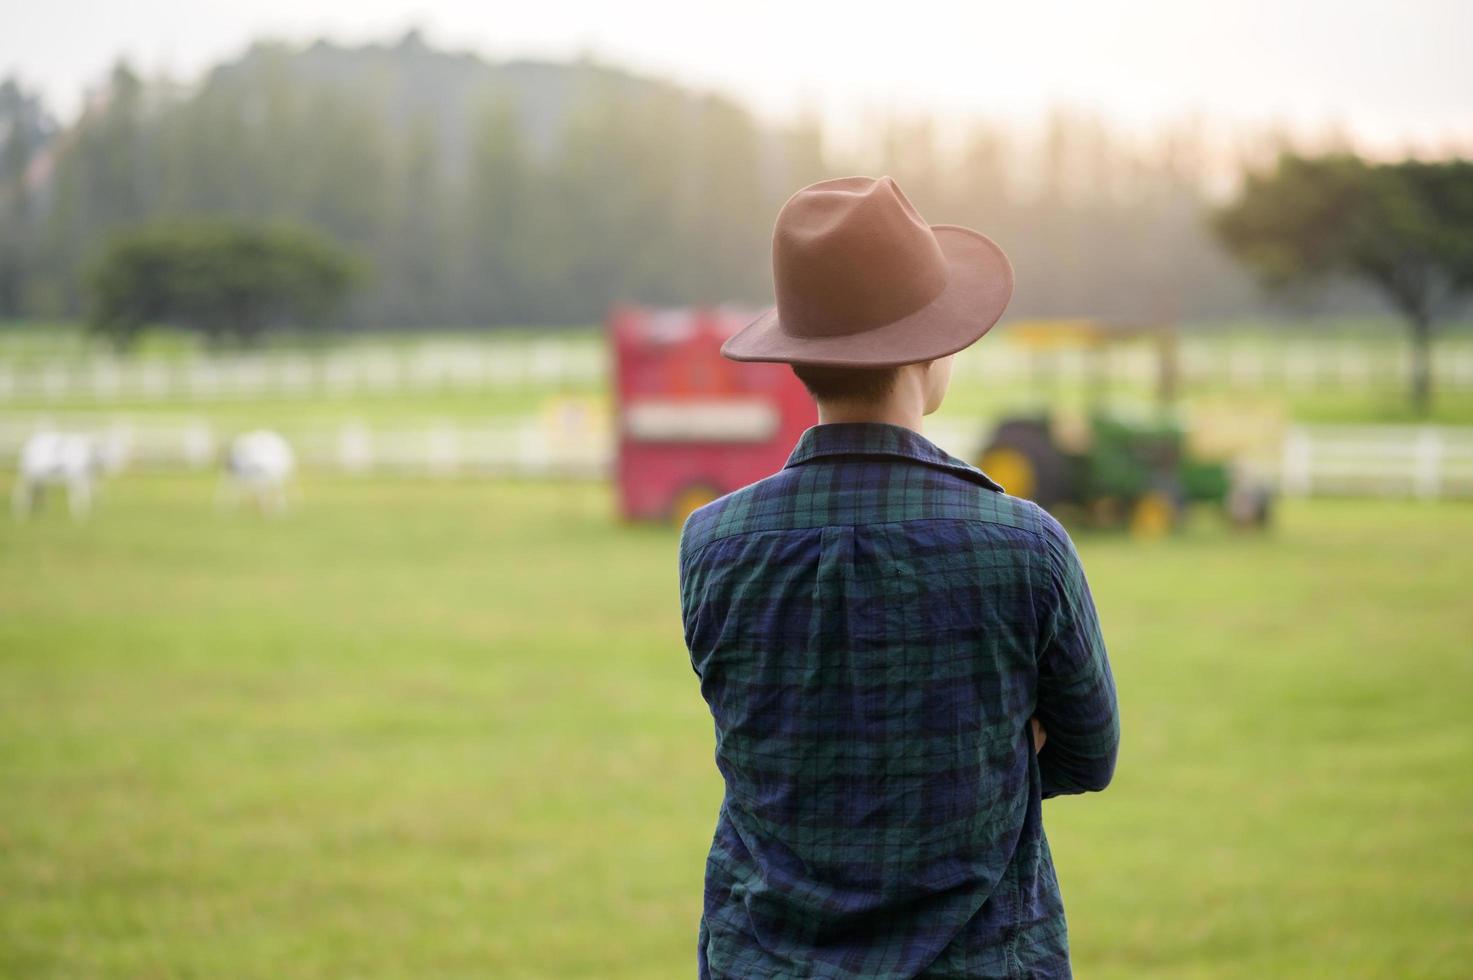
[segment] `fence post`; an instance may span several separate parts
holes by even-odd
[[[209,425],[201,420],[195,420],[186,426],[181,437],[181,454],[186,465],[193,469],[202,469],[209,465],[215,452],[215,442],[213,433]]]
[[[1312,461],[1313,447],[1309,436],[1302,427],[1294,426],[1287,431],[1284,442],[1281,466],[1281,490],[1287,496],[1308,496],[1312,490]]]
[[[1318,349],[1304,344],[1294,344],[1284,352],[1283,359],[1284,380],[1288,388],[1314,389],[1319,379],[1320,369]]]
[[[426,432],[425,454],[429,470],[434,474],[440,476],[452,476],[459,470],[461,460],[459,432],[453,425],[447,422],[443,422]]]
[[[337,457],[340,467],[345,471],[351,473],[360,473],[369,469],[373,461],[373,442],[371,432],[360,422],[350,422],[340,427],[337,445]]]
[[[164,400],[169,396],[169,378],[166,366],[155,361],[145,361],[140,365],[139,382],[144,398]]]
[[[1456,350],[1450,365],[1451,387],[1468,387],[1473,386],[1473,349],[1463,347]]]
[[[1419,433],[1415,445],[1414,482],[1414,494],[1421,499],[1434,499],[1441,495],[1441,475],[1443,451],[1443,442],[1440,431],[1432,426],[1424,426]]]

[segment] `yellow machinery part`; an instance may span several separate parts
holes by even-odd
[[[1132,509],[1130,521],[1130,530],[1133,536],[1145,538],[1158,538],[1169,534],[1174,528],[1177,518],[1177,506],[1167,493],[1159,491],[1150,491],[1137,499]]]
[[[1037,479],[1033,464],[1023,453],[1009,447],[996,447],[984,452],[979,467],[1009,494],[1016,497],[1031,498],[1036,488]]]
[[[677,494],[671,506],[670,515],[671,522],[677,527],[682,527],[690,515],[696,510],[717,499],[719,495],[709,487],[701,486],[691,486],[683,489]]]

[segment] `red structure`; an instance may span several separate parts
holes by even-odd
[[[785,365],[731,362],[720,356],[722,342],[756,316],[731,309],[655,310],[623,306],[612,311],[607,325],[614,356],[617,439],[616,473],[622,516],[635,520],[666,520],[680,523],[698,506],[779,470],[802,432],[817,421],[816,407],[802,385]]]

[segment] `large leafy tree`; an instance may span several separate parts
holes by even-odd
[[[1378,290],[1407,323],[1412,346],[1411,400],[1419,412],[1430,409],[1432,341],[1437,321],[1473,288],[1473,161],[1371,163],[1347,154],[1308,158],[1285,153],[1270,172],[1250,175],[1239,197],[1214,215],[1214,229],[1229,249],[1273,288],[1346,277],[1366,282]]]
[[[228,338],[247,344],[275,326],[316,327],[341,305],[357,275],[357,264],[347,252],[315,232],[284,225],[258,226],[225,220],[151,224],[115,236],[89,271],[93,327],[122,347],[150,324],[167,323],[203,332],[213,340]]]

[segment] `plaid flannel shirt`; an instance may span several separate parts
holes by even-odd
[[[715,722],[716,760],[726,787],[707,864],[698,960],[701,977],[765,978],[1068,977],[1066,919],[1041,818],[1041,798],[1102,789],[1113,773],[1118,741],[1117,698],[1096,614],[1076,551],[1059,523],[1033,503],[1006,495],[987,476],[907,429],[877,423],[817,425],[805,432],[782,471],[698,510],[687,522],[680,542],[680,585],[685,641]],[[1036,714],[1049,735],[1042,753],[1033,752],[1028,720]]]

